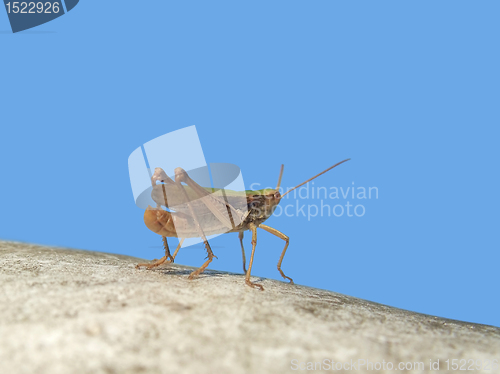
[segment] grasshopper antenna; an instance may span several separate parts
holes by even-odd
[[[350,158],[348,159],[346,159],[334,165],[320,173],[313,177],[300,184],[289,190],[284,194],[280,197],[282,198],[287,194],[297,188],[300,187],[316,178],[329,171],[339,165],[350,160]],[[280,175],[280,182],[281,180],[281,173]],[[282,167],[282,172],[283,170],[283,165]]]
[[[276,189],[278,191],[280,187],[283,173],[284,169],[284,164],[282,164],[281,167],[280,173],[277,186]]]

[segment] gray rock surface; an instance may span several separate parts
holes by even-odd
[[[398,309],[327,291],[263,279],[264,292],[244,286],[243,275],[208,271],[194,281],[187,280],[191,268],[173,265],[151,271],[134,269],[140,259],[118,255],[38,246],[21,243],[0,242],[0,373],[277,373],[292,372],[309,362],[323,362],[323,371],[328,371],[324,359],[349,364],[340,371],[377,372],[390,372],[388,364],[392,363],[394,372],[399,363],[423,363],[425,367],[404,371],[409,373],[429,372],[429,360],[440,361],[440,372],[456,372],[448,368],[444,360],[451,359],[500,360],[500,328],[444,319]],[[371,361],[374,370],[360,364],[358,360]],[[499,369],[482,372],[500,373]],[[359,365],[352,369],[351,361]]]

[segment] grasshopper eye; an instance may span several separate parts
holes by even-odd
[[[254,209],[258,207],[258,203],[257,201],[253,201],[248,204],[250,209]]]

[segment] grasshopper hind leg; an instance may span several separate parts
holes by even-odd
[[[212,258],[217,258],[213,253],[206,237],[204,237],[204,242],[207,252],[207,259],[203,265],[198,269],[194,271],[189,275],[189,279],[192,279],[196,277],[204,271],[212,261],[214,259]]]
[[[147,268],[148,270],[156,267],[166,262],[169,263],[173,263],[177,254],[179,251],[181,247],[184,240],[184,238],[181,239],[173,255],[171,255],[169,249],[167,239],[166,237],[162,237],[165,251],[165,256],[164,256],[160,259],[152,263],[141,263],[135,266],[138,269],[143,266]]]
[[[188,184],[197,194],[200,198],[204,196],[198,189],[204,189],[188,177],[188,174],[181,168],[175,168],[175,183],[178,187],[179,191],[183,194],[192,218],[193,219],[195,228],[198,233],[199,237],[203,239],[207,252],[207,259],[203,265],[198,269],[194,271],[189,275],[189,279],[193,279],[204,271],[216,256],[213,253],[203,230],[201,226],[198,218],[193,208],[188,195],[184,187],[181,182]]]

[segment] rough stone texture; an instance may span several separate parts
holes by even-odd
[[[376,363],[423,362],[429,372],[429,360],[440,360],[440,372],[449,372],[444,361],[448,359],[500,360],[500,328],[444,319],[393,308],[327,291],[263,279],[264,292],[246,287],[242,275],[208,271],[192,282],[186,279],[192,268],[175,265],[151,271],[134,269],[139,259],[111,254],[44,247],[12,242],[0,242],[0,373],[216,373],[269,373],[292,372],[292,362],[318,362],[328,359],[338,362],[356,362],[361,359]],[[368,368],[358,366],[356,371],[365,372]],[[500,373],[497,368],[484,373]],[[423,372],[417,369],[406,372]]]

